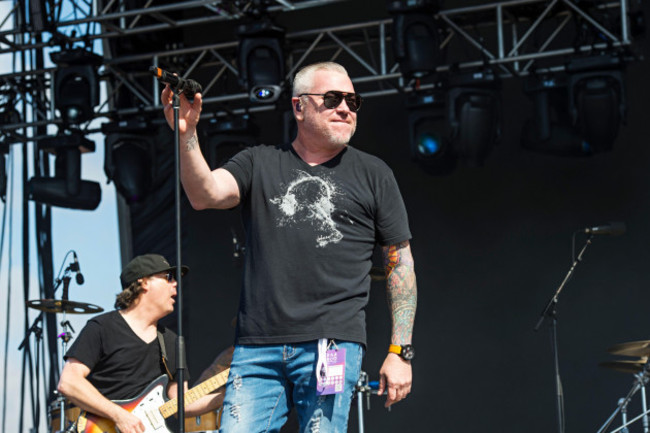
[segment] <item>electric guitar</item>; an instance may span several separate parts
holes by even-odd
[[[164,420],[177,412],[178,406],[176,398],[167,401],[166,392],[168,377],[164,375],[151,382],[140,395],[132,399],[126,400],[118,400],[114,402],[140,419],[145,426],[145,433],[171,433]],[[77,420],[76,432],[81,433],[120,433],[111,420],[83,411]],[[190,404],[226,383],[230,369],[227,369],[187,391],[184,395],[186,404]]]

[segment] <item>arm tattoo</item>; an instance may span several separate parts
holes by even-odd
[[[381,248],[387,280],[387,295],[392,323],[392,333],[391,340],[393,344],[411,344],[412,333],[417,301],[417,290],[414,269],[414,263],[409,242],[408,241]]]
[[[189,139],[187,140],[186,145],[186,149],[187,151],[191,151],[195,149],[197,144],[198,144],[198,140],[195,134]]]

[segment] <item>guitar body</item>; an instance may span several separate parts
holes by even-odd
[[[165,420],[159,409],[167,400],[166,390],[168,382],[167,376],[163,375],[158,378],[154,381],[138,396],[129,400],[118,400],[114,402],[126,410],[137,416],[145,426],[145,433],[171,433],[167,427]],[[78,420],[77,429],[77,433],[119,433],[115,425],[111,420],[88,413],[84,413]]]
[[[167,427],[165,419],[177,413],[178,402],[176,398],[168,400],[166,391],[168,383],[167,375],[163,375],[155,380],[138,396],[129,400],[118,400],[114,402],[140,419],[145,427],[145,433],[172,433]],[[77,420],[76,431],[80,433],[119,433],[114,423],[110,420],[84,411]],[[190,404],[207,394],[226,384],[230,369],[227,369],[196,386],[184,394],[185,404]]]

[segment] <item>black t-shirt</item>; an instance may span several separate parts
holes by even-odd
[[[247,245],[243,285],[237,324],[237,344],[276,344],[309,341],[321,338],[333,338],[365,344],[366,338],[364,309],[369,298],[371,260],[375,244],[390,245],[410,239],[407,214],[392,171],[382,160],[349,146],[332,159],[321,165],[310,166],[299,157],[290,144],[281,147],[259,146],[245,149],[223,166],[234,175],[239,187]]]
[[[155,379],[166,373],[162,360],[160,345],[157,338],[148,344],[136,335],[118,311],[112,311],[91,318],[75,340],[65,355],[65,359],[75,358],[92,370],[87,379],[109,400],[129,399],[137,396]],[[166,328],[158,327],[163,336],[167,358],[167,365],[171,374],[176,374],[175,334]]]

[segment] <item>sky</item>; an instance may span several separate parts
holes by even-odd
[[[87,137],[96,142],[96,152],[82,155],[82,179],[99,182],[102,188],[102,197],[99,207],[93,212],[52,207],[52,229],[53,263],[55,276],[61,266],[68,267],[72,261],[72,255],[65,257],[69,250],[76,251],[85,283],[79,286],[73,277],[69,289],[69,300],[93,304],[107,311],[112,309],[115,298],[120,289],[119,276],[121,265],[117,219],[116,194],[113,183],[108,184],[103,169],[104,149],[103,134]],[[22,354],[17,348],[23,340],[25,323],[23,291],[22,260],[22,144],[13,144],[8,159],[13,160],[8,169],[9,182],[12,187],[8,192],[6,203],[0,203],[0,216],[7,206],[4,224],[5,234],[0,260],[0,382],[0,421],[4,424],[4,432],[18,432]],[[33,202],[30,202],[29,250],[30,290],[28,300],[40,299],[38,282]],[[79,333],[91,314],[68,314],[66,318],[74,330],[73,337]],[[11,57],[0,54],[0,74],[11,72]],[[4,18],[13,1],[0,0],[0,17]],[[28,403],[24,419],[25,433],[31,428],[30,407]],[[41,311],[29,308],[27,322],[31,324]],[[33,433],[47,432],[47,423],[43,412],[39,429]],[[40,392],[38,396],[43,407],[46,402],[45,392]],[[58,323],[63,322],[63,314],[56,314]],[[30,341],[35,353],[35,337],[31,336]],[[62,292],[60,287],[54,297],[59,300]],[[96,127],[103,121],[99,119],[91,126]],[[28,143],[28,149],[32,149],[33,143]],[[33,164],[29,161],[29,171]],[[55,127],[50,132],[57,132]]]

